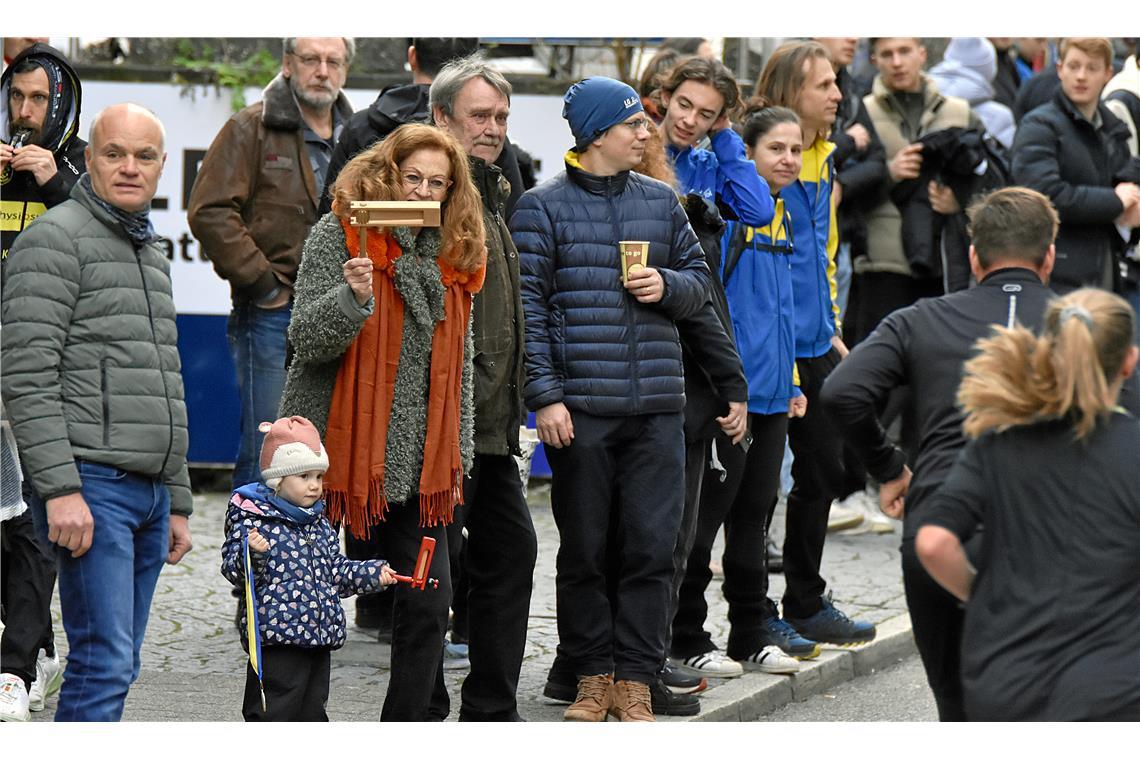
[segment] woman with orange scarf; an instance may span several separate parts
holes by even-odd
[[[405,125],[348,162],[332,189],[334,210],[315,224],[304,245],[288,336],[294,352],[281,405],[282,414],[307,416],[322,432],[331,463],[324,482],[328,517],[357,537],[378,529],[384,555],[396,570],[410,573],[423,535],[438,541],[429,574],[440,581],[437,591],[397,588],[389,686],[380,720],[426,720],[446,717],[446,707],[430,705],[435,683],[442,685],[440,662],[451,594],[445,529],[462,497],[462,478],[472,463],[473,403],[471,296],[482,287],[486,256],[479,195],[471,180],[463,147],[446,133],[427,125]],[[358,230],[347,223],[352,200],[441,201],[442,227],[370,229],[366,257],[361,257]]]

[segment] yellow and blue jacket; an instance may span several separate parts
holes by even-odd
[[[792,283],[795,307],[795,338],[797,358],[814,358],[827,353],[831,346],[831,338],[838,332],[839,310],[836,301],[837,288],[835,279],[838,238],[835,209],[831,197],[834,174],[833,156],[835,144],[820,138],[804,150],[802,170],[797,181],[784,188],[781,195],[791,220],[793,245],[792,262]]]
[[[750,412],[760,414],[787,413],[789,399],[801,395],[795,371],[794,307],[791,263],[794,249],[789,218],[782,200],[776,198],[773,222],[764,227],[754,228],[737,221],[728,221],[721,240],[721,276],[727,298],[738,350],[748,383],[748,407]]]

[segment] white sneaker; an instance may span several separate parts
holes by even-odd
[[[679,661],[670,659],[671,664],[678,670],[687,674],[705,677],[732,678],[743,674],[743,668],[741,664],[729,658],[717,649]]]
[[[800,670],[800,662],[795,658],[787,655],[778,647],[774,645],[769,645],[740,661],[744,670],[757,671],[774,674],[794,674]]]
[[[62,682],[63,670],[58,657],[58,652],[49,658],[42,647],[38,653],[36,667],[36,678],[33,682],[29,694],[29,709],[34,712],[45,710],[46,699],[59,691]]]
[[[828,518],[828,531],[833,532],[858,527],[864,522],[863,512],[838,500],[834,500],[831,505]]]
[[[11,722],[26,722],[30,719],[28,693],[22,679],[18,676],[8,673],[2,673],[0,677],[0,721]]]
[[[857,511],[864,517],[863,522],[857,527],[844,531],[847,535],[865,533],[886,534],[894,532],[894,522],[880,510],[877,493],[865,490],[851,494],[841,503],[845,506]]]

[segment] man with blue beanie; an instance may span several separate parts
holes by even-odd
[[[566,720],[603,721],[609,713],[621,720],[653,720],[649,687],[663,661],[673,554],[682,510],[684,466],[682,419],[684,391],[681,351],[675,320],[694,314],[706,300],[709,276],[700,246],[671,187],[630,170],[641,161],[650,133],[638,94],[624,82],[593,76],[570,87],[563,110],[576,144],[565,156],[566,171],[525,193],[509,224],[519,253],[527,355],[524,400],[535,417],[553,474],[551,503],[560,536],[556,578],[559,640],[566,655],[579,668],[578,699],[565,711]],[[646,265],[622,277],[619,241],[648,242]],[[617,547],[617,558],[607,563],[607,548]],[[615,571],[613,604],[606,590]]]

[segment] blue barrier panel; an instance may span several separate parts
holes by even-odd
[[[177,315],[178,341],[189,421],[189,446],[188,459],[191,465],[232,465],[236,459],[239,439],[240,412],[236,378],[226,336],[227,317],[223,315]]]
[[[531,462],[531,476],[548,478],[551,477],[551,472],[550,467],[545,455],[544,445],[540,442],[537,446]],[[527,418],[527,426],[531,428],[535,428],[535,413],[529,412]]]

